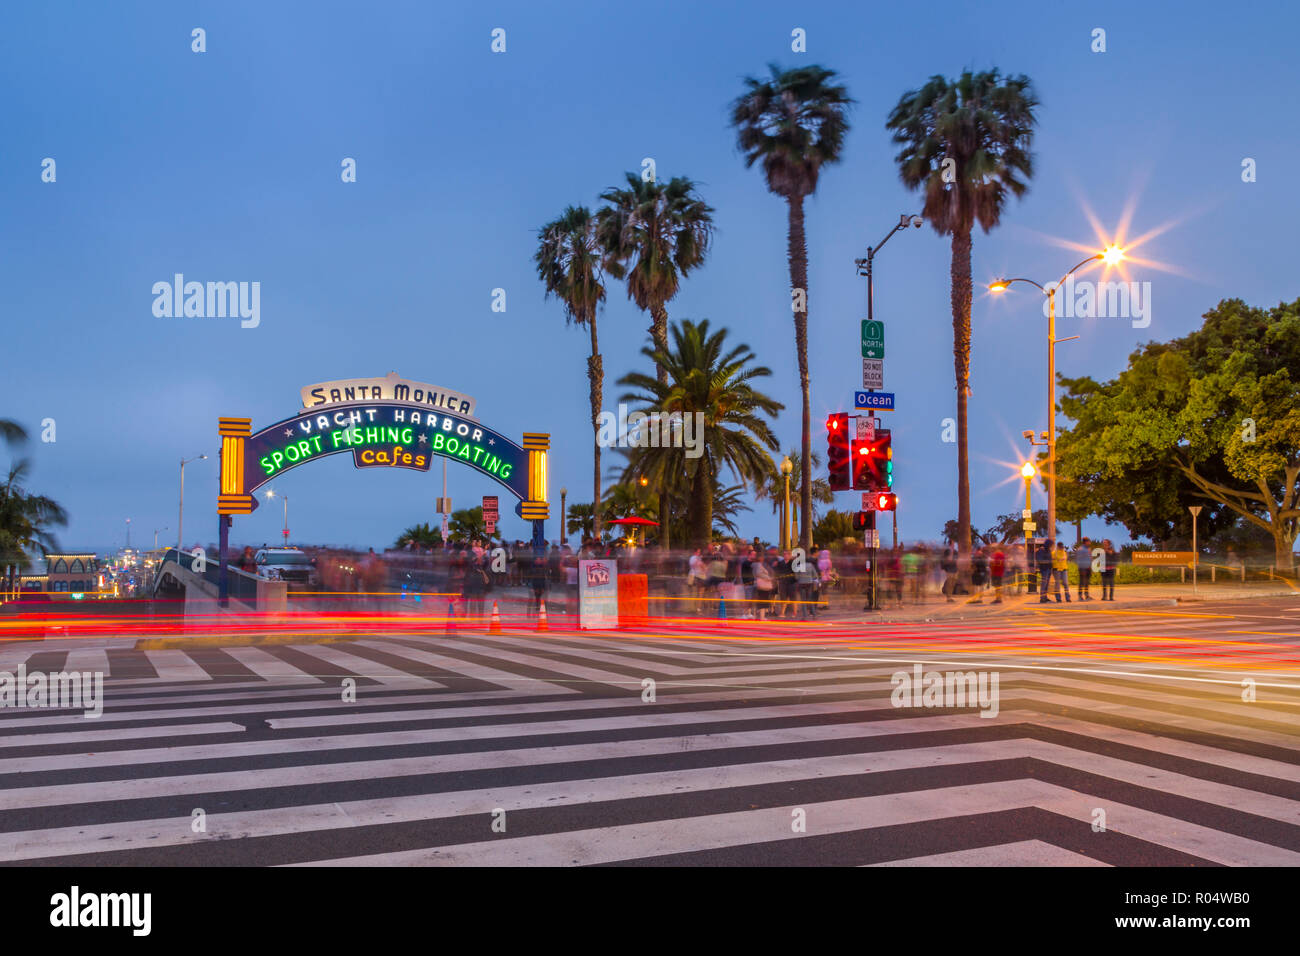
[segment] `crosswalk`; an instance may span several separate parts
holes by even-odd
[[[992,644],[946,646],[942,657],[911,656],[856,641],[727,639],[705,636],[461,635],[377,637],[282,645],[149,649],[29,645],[0,647],[0,671],[101,667],[108,672],[102,717],[42,709],[0,708],[0,862],[8,864],[151,865],[1278,865],[1300,865],[1300,690],[1284,679],[1260,680],[1248,702],[1236,671],[1205,666],[1195,678],[1111,661],[1108,668],[991,655]],[[979,707],[897,705],[895,673],[913,674],[916,661],[923,672],[996,671],[997,715],[980,717]]]

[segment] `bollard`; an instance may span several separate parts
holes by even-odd
[[[455,623],[455,612],[453,602],[449,600],[447,611],[446,633],[452,634],[456,632]]]
[[[718,619],[726,619],[727,616],[726,611],[726,602],[724,597],[720,597],[717,615]]]

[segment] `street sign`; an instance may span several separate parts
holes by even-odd
[[[879,531],[875,529],[868,529],[864,531],[864,546],[870,548],[879,548]]]
[[[874,492],[864,492],[862,495],[862,503],[861,510],[868,511],[875,510],[874,502],[875,500]]]
[[[1028,532],[1032,532],[1036,530],[1037,526],[1035,522],[1031,521],[1025,521],[1022,525],[1022,530]]]
[[[489,534],[494,534],[496,530],[496,519],[493,517],[487,517],[485,520],[485,531]]]
[[[482,510],[485,518],[489,516],[495,516],[499,515],[499,500],[498,496],[483,496],[482,501]]]
[[[435,511],[443,515],[448,515],[452,512],[451,497],[436,497],[436,504]]]
[[[1029,509],[1022,509],[1022,518],[1026,520],[1032,520],[1032,511]]]
[[[881,392],[855,391],[855,409],[860,410],[895,410],[895,393]]]
[[[1165,551],[1161,552],[1155,551],[1144,552],[1135,550],[1131,555],[1132,564],[1136,566],[1146,566],[1150,567],[1163,566],[1191,566],[1194,562],[1197,553],[1190,551]]]
[[[858,440],[865,440],[869,441],[874,440],[875,436],[874,418],[870,416],[858,416],[856,419],[856,429],[855,438]]]
[[[879,359],[863,358],[863,378],[862,383],[864,389],[883,389],[883,360]]]
[[[883,322],[863,319],[861,325],[861,345],[862,357],[868,359],[884,359],[884,337]]]

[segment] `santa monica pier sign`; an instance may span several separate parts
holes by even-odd
[[[430,384],[408,381],[392,373],[382,378],[339,380],[302,387],[302,409],[294,416],[252,433],[251,419],[219,418],[218,430],[222,440],[218,513],[223,516],[251,513],[258,505],[253,493],[269,481],[298,466],[336,454],[350,452],[357,468],[401,468],[427,472],[435,455],[465,464],[504,486],[520,500],[515,513],[540,524],[548,515],[546,482],[549,433],[524,433],[519,445],[474,418],[475,401],[462,393]]]

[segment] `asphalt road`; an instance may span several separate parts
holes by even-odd
[[[103,715],[35,707],[0,708],[0,861],[25,865],[429,864],[434,865],[1295,865],[1300,863],[1300,596],[1149,610],[1057,604],[984,620],[901,623],[680,621],[641,634],[508,630],[500,635],[373,623],[276,635],[210,633],[148,644],[107,638],[0,643],[0,672],[105,672]]]

